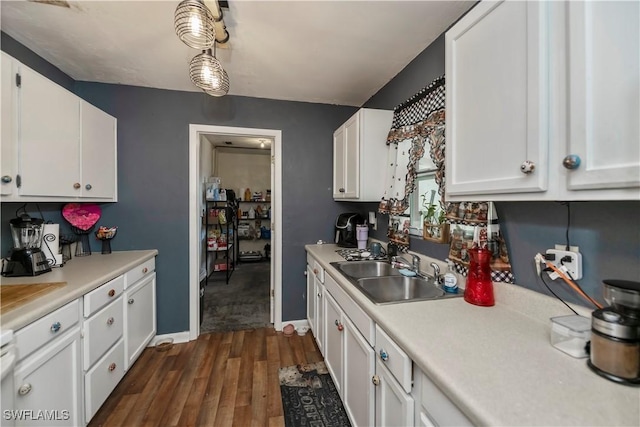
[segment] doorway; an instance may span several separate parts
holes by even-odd
[[[190,288],[189,293],[190,303],[190,340],[195,340],[200,333],[200,283],[202,278],[201,269],[203,262],[202,248],[204,248],[201,216],[203,211],[202,176],[210,176],[212,170],[207,170],[207,160],[202,158],[202,149],[204,138],[223,140],[239,140],[243,138],[264,139],[271,142],[270,158],[271,162],[270,186],[271,190],[270,205],[272,212],[270,223],[269,255],[270,319],[277,331],[282,329],[281,285],[282,281],[282,263],[281,256],[282,250],[281,225],[281,210],[282,206],[281,197],[282,177],[281,160],[281,131],[268,129],[239,128],[191,124],[190,129],[190,199],[189,242]],[[227,186],[223,182],[222,189]],[[228,286],[234,286],[231,282]]]

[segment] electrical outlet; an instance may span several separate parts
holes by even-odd
[[[556,245],[556,249],[548,249],[546,252],[547,255],[555,255],[555,260],[547,260],[559,269],[565,268],[573,280],[578,280],[582,278],[582,256],[578,251],[578,247],[570,247],[571,251],[565,250],[566,246],[564,245]]]

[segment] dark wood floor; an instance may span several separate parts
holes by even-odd
[[[296,364],[317,362],[323,360],[312,335],[286,337],[272,328],[254,330],[204,334],[194,341],[175,345],[169,350],[162,352],[152,348],[146,349],[91,421],[89,427],[106,426],[284,426],[282,404],[278,376],[279,368]]]

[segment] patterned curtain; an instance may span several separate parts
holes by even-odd
[[[394,215],[402,214],[409,206],[410,195],[415,190],[416,184],[417,164],[425,153],[425,145],[429,150],[431,157],[432,135],[444,139],[445,97],[445,79],[442,75],[407,101],[395,108],[392,126],[388,135],[386,143],[389,147],[385,187],[385,191],[379,206],[379,212]]]

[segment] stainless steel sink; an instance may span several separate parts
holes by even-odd
[[[397,269],[392,268],[390,263],[382,261],[348,261],[344,262],[336,262],[331,264],[335,266],[344,274],[356,279],[372,277],[391,276],[399,276],[400,274]]]
[[[397,269],[392,268],[390,263],[379,261],[347,261],[345,262],[331,262],[333,266],[359,290],[375,304],[387,304],[416,301],[442,299],[462,296],[462,292],[454,293],[448,293],[443,291],[440,285],[436,284],[432,278],[420,276],[408,277],[401,275]]]
[[[380,304],[408,301],[427,300],[445,297],[445,292],[436,285],[433,281],[416,277],[394,276],[388,276],[386,277],[364,278],[357,280],[357,287],[374,302]]]

